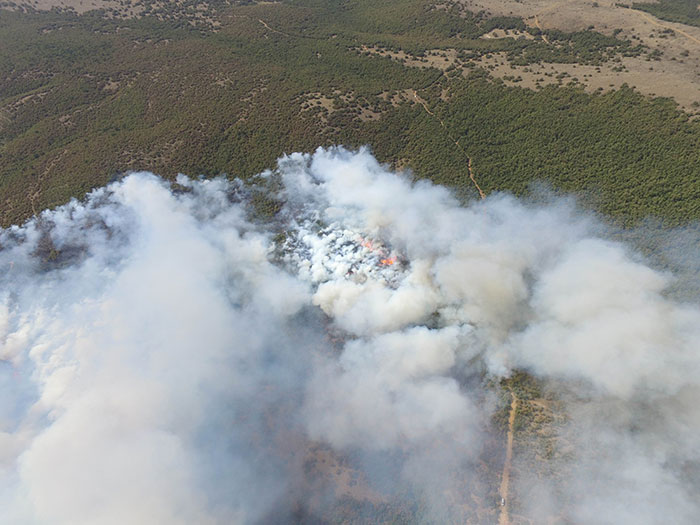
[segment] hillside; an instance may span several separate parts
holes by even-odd
[[[143,375],[144,398],[163,400],[144,385],[167,377],[165,398],[183,400],[188,417],[158,420],[156,430],[187,428],[186,454],[225,488],[182,482],[206,493],[203,509],[241,523],[622,523],[637,512],[652,521],[671,510],[680,522],[694,514],[700,462],[687,438],[693,429],[696,357],[697,223],[700,218],[700,13],[697,0],[622,4],[611,0],[284,0],[280,1],[0,0],[0,261],[6,268],[0,320],[0,365],[17,367],[11,350],[30,340],[32,359],[64,337],[81,350],[83,315],[90,345],[122,351],[111,308],[129,322],[124,346],[154,357],[152,362],[130,354],[120,385]],[[36,338],[8,337],[11,316],[39,320],[58,315]],[[210,359],[204,366],[178,346],[180,335]],[[192,379],[170,362],[170,345],[197,375]],[[86,360],[108,378],[113,370],[97,351]],[[133,288],[145,304],[166,315],[143,313],[130,302]],[[242,473],[216,463],[233,449]],[[228,514],[228,489],[241,498],[241,514]],[[180,381],[197,394],[194,410],[180,394]],[[229,342],[237,338],[247,355],[229,357]],[[44,403],[65,409],[49,385]],[[637,507],[621,502],[629,480]],[[70,273],[87,259],[89,279]],[[216,367],[236,378],[234,395]],[[186,426],[200,417],[206,422],[200,435]],[[210,437],[213,429],[232,433],[231,442]],[[96,189],[87,199],[36,217]],[[48,303],[33,302],[34,279]],[[80,375],[65,389],[82,396]],[[101,400],[102,390],[89,382],[85,391]],[[162,415],[155,401],[142,412]],[[323,180],[314,161],[332,173]],[[658,479],[665,503],[656,505]],[[679,413],[692,422],[675,427]]]
[[[651,82],[656,95],[674,95],[687,108],[683,111],[669,98],[648,98],[650,86],[636,80],[643,63],[665,78],[672,63],[697,76],[696,52],[682,59],[683,51],[700,45],[678,33],[638,38],[628,25],[613,29],[616,18],[593,30],[566,23],[565,31],[546,29],[566,13],[565,8],[540,10],[535,26],[527,4],[504,5],[486,12],[481,5],[434,5],[422,0],[374,6],[373,2],[208,3],[206,11],[188,4],[135,3],[116,8],[112,3],[80,15],[61,7],[48,11],[8,4],[0,13],[2,92],[0,103],[2,224],[16,223],[41,209],[59,204],[128,170],[148,170],[170,176],[180,173],[247,177],[273,165],[279,154],[334,144],[369,145],[381,160],[475,195],[465,168],[469,157],[482,190],[524,193],[533,181],[590,198],[596,209],[627,225],[651,214],[676,225],[698,217],[699,125],[693,118],[691,99],[698,83]],[[676,87],[667,93],[658,84]],[[427,104],[418,104],[414,92]]]

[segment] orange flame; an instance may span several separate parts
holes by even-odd
[[[396,261],[396,256],[393,256],[390,258],[381,259],[380,263],[383,265],[388,265],[386,266],[393,265]]]

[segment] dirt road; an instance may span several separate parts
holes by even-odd
[[[440,124],[446,132],[450,139],[460,151],[464,154],[467,159],[469,176],[472,182],[479,194],[481,199],[485,199],[486,196],[478,184],[472,169],[472,160],[463,147],[459,144],[459,140],[455,140],[449,132],[449,131],[443,120],[436,116],[429,108],[425,100],[420,97],[415,90],[412,90],[414,99],[423,106],[424,110],[430,115],[438,119]]]
[[[504,464],[499,493],[502,499],[506,503],[501,506],[501,511],[499,519],[499,525],[510,525],[509,508],[509,490],[510,472],[512,459],[514,426],[518,403],[518,399],[511,391],[512,400],[510,410],[508,428],[507,441],[506,458]]]
[[[541,31],[543,31],[543,28],[540,23],[537,15],[535,15],[534,20],[534,22],[537,28]],[[543,32],[541,35],[544,42],[548,44],[551,44],[547,37]]]
[[[660,27],[665,29],[669,29],[673,31],[682,35],[695,43],[700,44],[700,39],[697,38],[682,30],[675,27],[671,27],[660,23],[648,14],[643,12],[639,12],[642,17],[652,24]]]

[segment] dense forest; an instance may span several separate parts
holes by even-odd
[[[661,19],[700,27],[700,2],[697,0],[661,0],[654,2],[636,2],[632,3],[631,7],[647,12]]]
[[[466,169],[469,157],[482,190],[526,193],[543,181],[554,191],[576,192],[614,220],[629,225],[651,214],[672,225],[699,218],[700,127],[666,99],[643,97],[630,88],[594,95],[573,86],[547,87],[535,91],[506,86],[475,65],[473,59],[501,51],[516,63],[555,62],[601,63],[621,56],[648,52],[624,40],[591,31],[567,33],[529,28],[517,17],[492,18],[456,6],[439,10],[425,0],[374,2],[363,0],[344,2],[293,0],[276,4],[240,3],[236,6],[213,2],[208,18],[188,18],[188,3],[158,10],[127,19],[105,9],[78,15],[70,11],[0,10],[0,193],[3,225],[15,223],[46,207],[55,206],[129,170],[150,170],[170,178],[176,174],[250,176],[274,165],[280,154],[336,144],[369,145],[382,161],[455,188],[467,198],[477,196]],[[493,39],[479,38],[496,27],[529,36]],[[456,63],[449,67],[439,67],[440,53],[456,53]],[[362,49],[384,50],[384,55]]]

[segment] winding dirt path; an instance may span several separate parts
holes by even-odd
[[[544,42],[548,43],[546,44],[551,44],[547,37],[543,32],[544,30],[540,23],[537,15],[535,15],[534,18],[534,22],[537,28],[542,32],[541,36]]]
[[[272,27],[266,22],[262,19],[258,18],[257,21],[265,28],[270,32],[275,33],[291,38],[296,38],[314,40],[326,40],[325,38],[307,35],[290,33],[279,30]],[[239,17],[246,18],[251,20],[254,19],[247,15],[232,15],[235,17]]]
[[[296,35],[281,31],[270,26],[267,22],[262,19],[258,18],[254,18],[248,15],[240,14],[242,15],[228,15],[232,18],[241,18],[249,20],[255,20],[260,24],[266,29],[272,33],[280,34],[281,35],[292,38],[313,38],[308,36],[300,35]]]
[[[438,120],[450,139],[461,152],[466,156],[468,163],[468,173],[471,180],[478,192],[482,200],[486,198],[485,194],[477,183],[472,167],[472,160],[471,158],[464,149],[459,142],[460,141],[453,138],[443,120],[433,113],[428,106],[425,100],[420,97],[415,90],[412,90],[413,96],[418,103],[421,104],[425,111],[430,115]]]
[[[633,9],[635,11],[648,22],[664,29],[669,29],[683,36],[697,44],[700,44],[700,39],[679,28],[661,23],[654,17],[644,11]],[[544,9],[534,16],[534,23],[536,27],[542,31],[545,31],[541,24],[538,17],[561,7],[564,5],[574,2],[576,0],[564,0],[564,1],[556,3]],[[543,40],[548,43],[551,43],[544,34],[542,36]]]
[[[652,24],[658,26],[662,28],[671,30],[684,36],[694,42],[700,45],[700,39],[697,38],[682,30],[675,27],[668,26],[657,21],[653,17],[646,13],[641,11],[638,11],[642,17]]]
[[[518,404],[518,398],[511,391],[512,400],[510,410],[508,428],[507,441],[506,458],[504,464],[499,493],[502,499],[505,503],[501,505],[501,511],[499,519],[499,525],[510,525],[509,508],[509,487],[511,464],[512,460],[513,442],[514,425]]]
[[[427,113],[432,116],[436,116],[435,115],[429,108],[426,102],[417,94],[416,90],[412,90],[413,95],[416,101],[421,104]],[[445,127],[444,123],[443,121],[439,119],[442,126]]]
[[[472,161],[471,157],[468,157],[468,170],[470,178],[478,192],[482,200],[486,198],[486,196],[478,184],[475,178],[472,168]]]
[[[257,21],[261,24],[268,30],[274,33],[280,34],[286,36],[292,36],[287,33],[280,31],[269,26],[265,21],[261,19],[257,19]]]
[[[567,4],[573,3],[576,0],[563,0],[563,1],[555,3],[546,8],[542,10],[538,13],[534,15],[534,24],[540,31],[544,31],[544,29],[540,22],[538,17],[555,10]],[[551,45],[551,43],[544,33],[541,35],[544,42]]]

